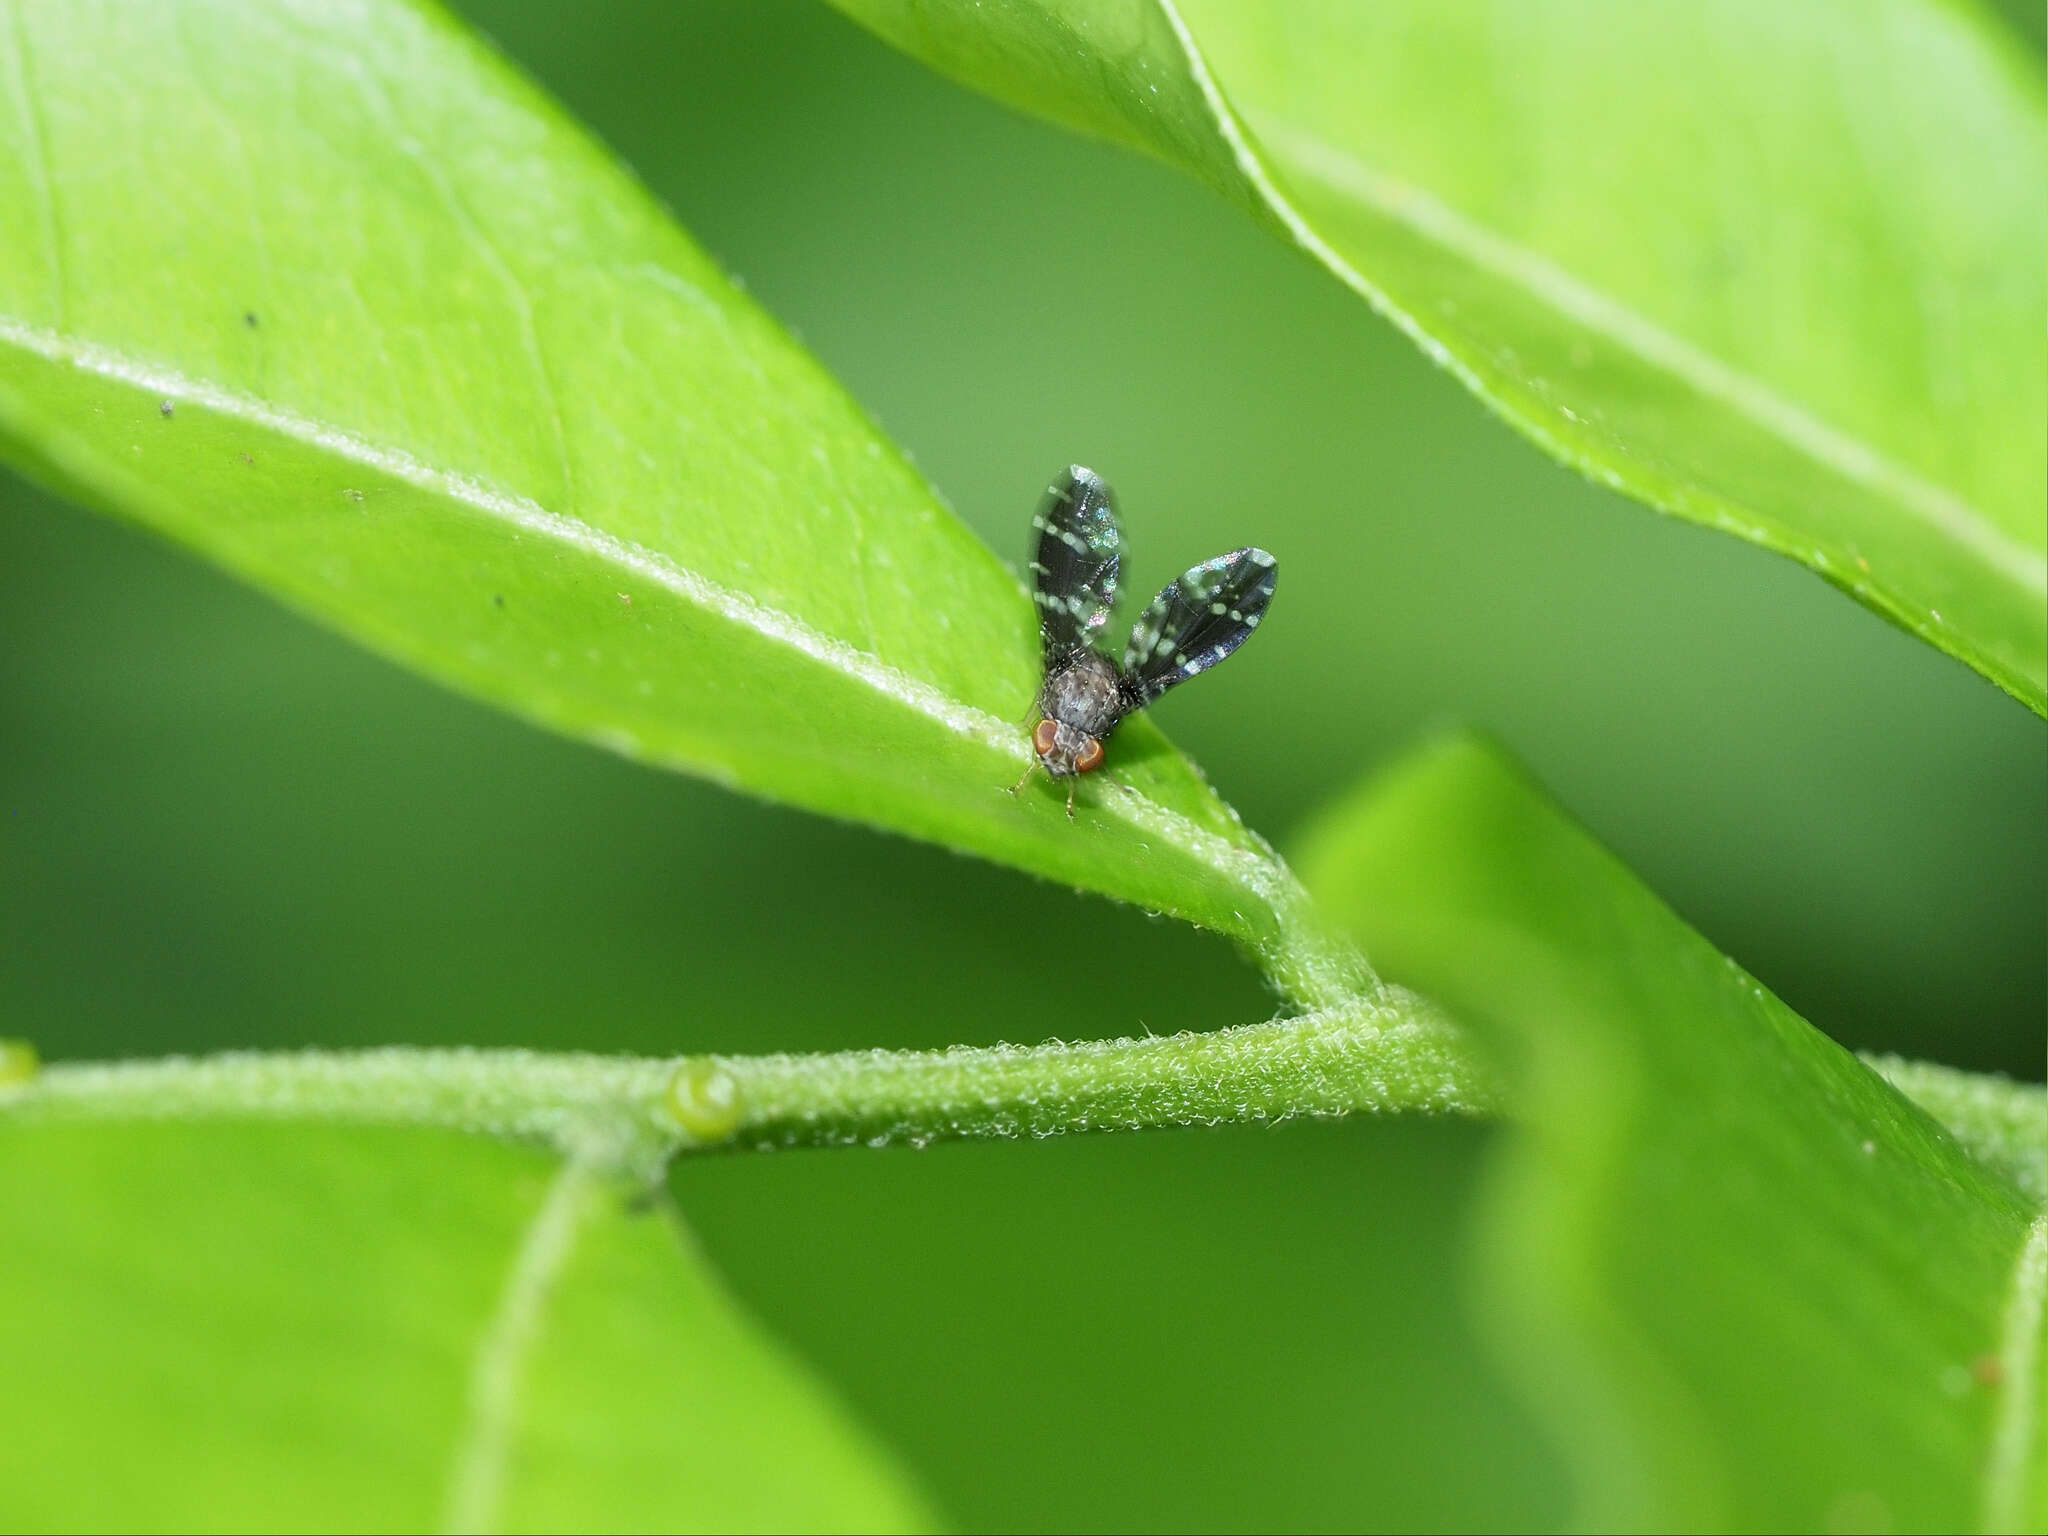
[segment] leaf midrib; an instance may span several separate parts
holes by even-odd
[[[1650,366],[1666,372],[1820,466],[1900,508],[1977,557],[1989,571],[2032,596],[2048,595],[2048,560],[2007,533],[1992,517],[1966,497],[1897,463],[1852,433],[1839,429],[1761,380],[1652,321],[1542,254],[1501,235],[1422,190],[1360,163],[1325,140],[1277,120],[1261,129],[1261,140],[1286,144],[1290,163],[1342,194],[1356,198],[1431,243],[1511,286],[1567,321],[1596,333]]]
[[[791,650],[1023,769],[1035,760],[1017,723],[987,714],[790,614],[680,565],[666,555],[463,474],[434,467],[412,456],[159,364],[140,362],[109,348],[0,316],[0,341],[61,365],[71,366],[149,394],[190,404],[255,426],[381,474],[630,573],[733,625]],[[1142,832],[1169,842],[1268,910],[1285,935],[1288,915],[1303,905],[1298,883],[1282,863],[1260,847],[1242,847],[1125,785],[1122,792],[1102,797],[1101,811]]]
[[[457,1534],[499,1530],[530,1359],[546,1322],[546,1307],[570,1261],[602,1179],[602,1160],[581,1151],[567,1156],[515,1243],[500,1295],[473,1348],[465,1415],[453,1444],[441,1529]]]
[[[2016,1258],[1997,1354],[2003,1385],[1994,1415],[1990,1451],[1985,1466],[1982,1517],[1985,1532],[2014,1531],[2028,1528],[2026,1497],[2039,1403],[2040,1382],[2037,1366],[2043,1326],[2044,1291],[2048,1291],[2048,1214],[2037,1215]]]
[[[1840,430],[1761,381],[1657,325],[1591,283],[1414,189],[1358,163],[1319,137],[1275,118],[1262,128],[1262,137],[1284,139],[1314,164],[1343,167],[1349,174],[1327,185],[1362,200],[1455,258],[1474,263],[1571,323],[1587,326],[1734,411],[1792,451],[1860,486],[1953,539],[2000,579],[2030,597],[2048,595],[2048,557],[2012,538],[1992,517],[1960,493],[1898,465],[1852,433]],[[1299,244],[1476,394],[1492,399],[1475,373],[1323,238],[1275,183],[1173,0],[1155,0],[1183,52],[1184,60],[1239,171]],[[1524,422],[1552,448],[1548,432]]]

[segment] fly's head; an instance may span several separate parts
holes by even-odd
[[[1041,763],[1053,778],[1064,778],[1096,771],[1102,764],[1106,754],[1101,740],[1074,726],[1047,716],[1040,720],[1034,731],[1032,741]]]

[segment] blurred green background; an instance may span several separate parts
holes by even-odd
[[[1846,1043],[2039,1078],[2048,1001],[2048,731],[2021,707],[1787,563],[1594,490],[1515,438],[1324,274],[1166,170],[1031,124],[936,80],[809,0],[563,6],[495,0],[462,8],[629,161],[696,235],[831,366],[995,549],[1016,558],[1045,472],[1079,459],[1118,485],[1143,592],[1198,558],[1257,539],[1286,567],[1275,620],[1241,659],[1162,706],[1161,722],[1254,824],[1283,843],[1323,799],[1439,722],[1493,730],[1680,912],[1815,1023]],[[924,1045],[1214,1027],[1264,1017],[1271,1000],[1222,942],[929,849],[781,811],[544,737],[375,661],[170,550],[0,481],[0,1026],[59,1058],[303,1044],[478,1043],[666,1052]],[[1536,1431],[1492,1379],[1459,1311],[1462,1227],[1488,1133],[1444,1123],[1364,1124],[705,1161],[678,1168],[672,1184],[735,1289],[906,1456],[966,1526],[1509,1526],[1562,1520],[1567,1492]],[[1048,941],[1081,928],[1114,956],[1083,997],[1049,989],[1038,960]]]

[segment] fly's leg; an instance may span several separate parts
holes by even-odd
[[[1032,777],[1036,763],[1027,764],[1024,773],[1016,783],[1010,787],[1008,793],[1013,797],[1019,794]]]
[[[1075,819],[1074,804],[1077,781],[1070,779],[1067,792],[1066,807],[1067,819],[1072,823]]]

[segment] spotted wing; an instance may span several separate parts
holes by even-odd
[[[1127,689],[1138,707],[1148,704],[1172,687],[1218,664],[1248,639],[1263,618],[1275,590],[1278,570],[1273,556],[1258,548],[1244,548],[1193,567],[1160,592],[1135,625],[1123,662]]]
[[[1048,488],[1047,496],[1032,524],[1038,535],[1031,568],[1045,657],[1050,661],[1088,645],[1107,622],[1116,597],[1122,538],[1110,487],[1089,469],[1071,465]]]

